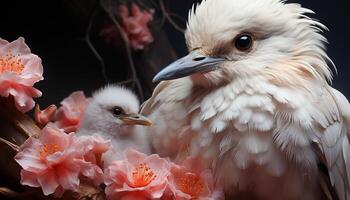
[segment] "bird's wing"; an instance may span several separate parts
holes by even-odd
[[[335,191],[339,199],[340,200],[350,200],[350,146],[349,142],[350,128],[350,105],[347,99],[338,91],[330,87],[327,87],[323,95],[323,99],[318,108],[329,117],[327,117],[329,122],[328,126],[324,130],[322,136],[320,139],[319,148],[323,155],[322,156],[321,160],[328,169],[329,178],[331,186]],[[336,104],[333,107],[332,104]]]
[[[158,107],[162,104],[173,103],[182,101],[188,97],[191,94],[193,85],[191,80],[187,77],[183,78],[169,81],[163,81],[158,84],[154,90],[154,91],[151,98],[146,101],[141,105],[141,109],[140,113],[147,116],[148,115],[152,113]],[[177,92],[180,91],[182,92]]]
[[[156,98],[164,89],[168,84],[169,86],[169,81],[163,81],[159,83],[154,90],[152,96],[142,104],[140,109],[140,113],[147,116],[148,115],[150,114],[153,109],[153,107],[159,102],[156,99]]]
[[[175,156],[179,150],[179,145],[184,137],[180,137],[181,133],[184,133],[188,128],[186,130],[186,123],[188,127],[187,111],[184,101],[191,93],[192,83],[188,78],[174,80],[161,82],[155,89],[152,97],[143,104],[141,110],[141,114],[149,117],[153,121],[153,125],[147,128],[146,132],[150,139],[155,152],[163,156]]]

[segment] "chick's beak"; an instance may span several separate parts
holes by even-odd
[[[126,114],[119,118],[125,123],[123,124],[130,125],[137,125],[150,126],[152,125],[152,121],[145,117],[139,114],[135,114],[131,113],[133,114]]]
[[[186,56],[179,59],[169,65],[162,70],[154,77],[153,82],[156,82],[166,80],[170,80],[180,78],[191,75],[191,74],[208,72],[216,69],[220,63],[221,63],[226,60],[224,58],[216,57],[211,57],[200,54],[198,51],[192,51],[191,53]]]

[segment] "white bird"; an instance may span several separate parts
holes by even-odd
[[[139,101],[135,94],[126,88],[110,85],[99,90],[93,94],[86,109],[80,126],[77,132],[77,136],[92,135],[96,134],[107,140],[111,140],[111,151],[103,155],[106,157],[105,164],[107,164],[111,161],[122,158],[124,149],[131,148],[147,154],[151,153],[150,146],[147,136],[145,134],[143,129],[136,125],[150,126],[152,122],[142,115],[138,114],[139,108]]]
[[[304,200],[333,199],[350,200],[350,150],[349,146],[350,120],[350,106],[348,100],[338,91],[328,86],[333,74],[327,64],[333,65],[326,53],[324,44],[326,40],[320,33],[325,26],[305,15],[313,12],[297,4],[276,0],[205,0],[190,11],[185,36],[189,54],[169,65],[154,77],[154,81],[162,81],[156,88],[152,96],[144,105],[141,113],[149,117],[154,123],[148,132],[157,153],[181,160],[186,156],[201,157],[205,158],[215,174],[216,185],[224,187],[226,194],[235,199]]]

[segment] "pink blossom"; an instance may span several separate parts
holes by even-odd
[[[41,59],[36,55],[32,54],[30,49],[25,43],[24,39],[21,37],[16,40],[12,42],[9,42],[0,38],[0,96],[5,97],[13,96],[15,101],[16,108],[22,112],[26,112],[30,110],[34,107],[35,103],[33,97],[41,97],[41,92],[33,87],[35,83],[43,79],[43,68],[41,63]]]
[[[61,102],[61,106],[57,111],[52,120],[58,127],[65,130],[65,132],[74,132],[77,130],[82,117],[87,106],[89,101],[86,97],[82,91],[76,91],[71,94]]]
[[[62,188],[66,190],[76,190],[79,184],[79,173],[80,169],[79,164],[75,158],[80,155],[80,150],[74,147],[75,139],[73,133],[67,134],[55,126],[50,122],[42,131],[39,139],[33,138],[29,138],[20,148],[19,153],[15,156],[15,160],[19,163],[22,168],[21,173],[21,184],[33,187],[41,187],[45,195],[49,195]]]
[[[169,174],[169,165],[167,161],[155,154],[148,156],[134,150],[127,150],[125,154],[125,160],[114,161],[105,171],[105,183],[107,187],[105,191],[108,199],[139,199],[160,198],[163,194],[167,185],[167,178]]]
[[[38,104],[35,108],[35,110],[34,117],[36,122],[44,126],[50,122],[54,116],[57,110],[57,108],[56,106],[52,104],[45,109],[44,110],[40,110],[40,108]]]
[[[186,159],[182,165],[171,164],[170,169],[171,174],[168,179],[169,183],[167,193],[162,198],[162,200],[170,199],[181,200],[189,200],[193,199],[206,200],[211,200],[224,199],[221,190],[214,190],[213,177],[212,173],[210,169],[204,169],[203,166],[205,166],[200,159]]]
[[[151,10],[145,10],[141,11],[139,7],[139,6],[134,3],[132,3],[131,8],[131,13],[129,13],[127,6],[123,5],[120,6],[118,10],[122,19],[122,27],[124,32],[129,40],[130,45],[134,50],[144,49],[144,47],[152,42],[153,42],[153,37],[147,25],[153,18],[153,11]]]
[[[78,142],[77,142],[80,149],[83,153],[81,158],[79,161],[81,169],[81,174],[90,179],[94,181],[95,185],[100,185],[103,181],[103,172],[102,168],[103,168],[102,154],[109,150],[110,146],[110,142],[109,140],[105,140],[101,137],[97,135],[92,135],[94,136],[82,136],[78,137]]]
[[[121,18],[122,33],[125,37],[131,48],[135,50],[141,50],[145,48],[145,46],[153,42],[153,37],[148,27],[148,23],[153,19],[153,15],[154,11],[152,10],[141,10],[137,4],[133,3],[131,6],[131,13],[126,5],[120,5],[118,8],[118,12]],[[116,37],[118,34],[116,29],[113,24],[108,24],[101,30],[100,35],[105,38],[106,43],[111,43],[112,41],[116,41]]]

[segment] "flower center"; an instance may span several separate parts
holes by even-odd
[[[191,196],[193,200],[194,199],[198,199],[199,197],[202,193],[204,189],[203,183],[202,182],[199,177],[199,176],[196,175],[191,173],[186,173],[184,176],[179,179],[178,184],[179,189],[183,192]]]
[[[1,57],[0,55],[0,73],[2,73],[6,71],[14,72],[18,74],[19,74],[23,71],[24,67],[23,63],[22,65],[22,59],[21,61],[20,55],[16,55],[8,54],[4,57]]]
[[[44,144],[39,153],[41,158],[44,159],[48,156],[53,154],[62,150],[57,144]]]
[[[131,183],[131,187],[143,187],[148,185],[157,177],[155,173],[149,168],[147,164],[143,163],[142,163],[135,167],[135,168],[132,173],[133,182]]]

